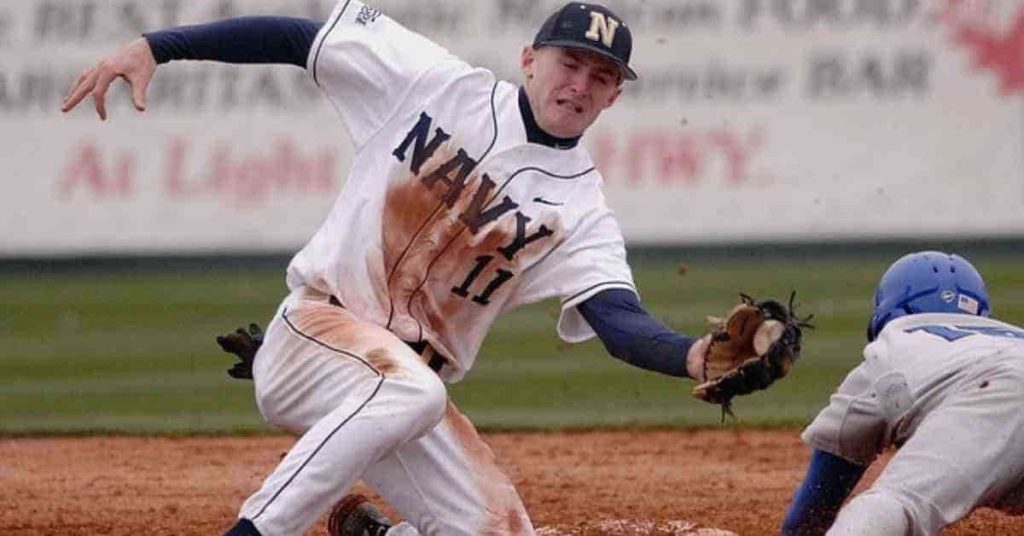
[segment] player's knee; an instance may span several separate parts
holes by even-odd
[[[840,512],[827,536],[848,536],[869,534],[881,536],[902,536],[909,533],[909,529],[914,525],[914,516],[911,507],[900,497],[885,490],[871,489],[859,495],[849,502]]]
[[[418,383],[418,397],[420,404],[420,413],[423,420],[436,424],[440,422],[444,415],[446,409],[448,398],[446,386],[443,382],[437,375],[432,373],[428,376],[422,377]]]
[[[387,397],[395,402],[394,407],[400,407],[405,408],[399,412],[408,423],[402,428],[411,429],[417,435],[430,429],[440,422],[444,415],[447,403],[447,393],[445,385],[438,376],[431,371],[424,373],[387,379],[383,388],[386,392]]]

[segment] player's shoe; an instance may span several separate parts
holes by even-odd
[[[330,536],[383,536],[392,526],[391,521],[380,512],[370,501],[366,496],[359,494],[349,494],[341,499],[333,508],[327,521],[327,529]]]

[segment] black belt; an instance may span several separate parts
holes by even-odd
[[[447,361],[426,341],[412,342],[405,341],[407,345],[420,355],[426,357],[429,352],[428,366],[436,373],[440,372]]]
[[[424,357],[428,357],[428,367],[436,373],[439,373],[446,363],[445,357],[438,353],[427,341],[424,340],[416,342],[403,341],[419,355]],[[339,307],[345,308],[341,301],[332,294],[329,298],[329,304]]]

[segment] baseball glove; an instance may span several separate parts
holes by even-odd
[[[216,341],[225,352],[233,354],[240,360],[227,370],[228,375],[237,379],[253,379],[252,370],[256,354],[263,342],[264,333],[257,324],[251,323],[248,328],[248,332],[245,328],[238,328],[235,332],[216,337]]]
[[[713,326],[711,339],[704,356],[702,383],[693,389],[692,396],[723,407],[723,420],[726,414],[732,416],[731,406],[733,397],[765,389],[787,374],[799,356],[801,348],[802,328],[813,328],[810,316],[799,318],[795,315],[793,307],[795,292],[791,294],[788,307],[773,299],[758,302],[746,294],[741,294],[741,302],[733,308],[725,319],[709,318]]]

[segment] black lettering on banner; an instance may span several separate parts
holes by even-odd
[[[14,21],[13,20],[13,15],[0,11],[0,48],[1,48],[7,45],[13,34]]]
[[[516,235],[511,244],[497,249],[507,260],[512,261],[515,255],[529,244],[535,241],[552,235],[554,232],[542,224],[534,234],[526,237],[526,227],[531,218],[525,215],[520,212],[516,212]]]
[[[90,0],[47,0],[36,2],[34,11],[33,36],[38,42],[49,41],[65,44],[95,40],[119,39],[123,36],[136,36],[143,31],[158,28],[179,26],[182,18],[183,0],[124,0],[119,2]],[[228,18],[224,16],[203,16],[207,19]]]
[[[414,144],[412,159],[410,168],[413,173],[418,175],[424,162],[432,156],[441,145],[451,137],[439,126],[435,131],[434,136],[428,142],[427,138],[433,119],[425,113],[421,112],[418,122],[413,127],[402,142],[392,153],[399,162],[404,162],[409,146]]]
[[[62,97],[65,87],[58,83],[56,74],[43,70],[20,73],[0,73],[0,115],[16,112],[36,112],[51,113],[53,102],[58,101]]]
[[[118,16],[123,26],[128,29],[133,33],[140,34],[148,29],[148,24],[142,12],[142,7],[135,4],[127,3],[120,6]]]
[[[214,10],[214,16],[211,18],[218,19],[223,19],[237,17],[239,13],[239,11],[232,0],[220,0]]]
[[[737,20],[742,27],[746,28],[763,23],[771,23],[786,29],[807,29],[815,26],[826,25],[838,28],[848,28],[861,26],[888,27],[906,26],[920,19],[920,15],[926,14],[926,3],[921,0],[772,0],[742,0]]]
[[[189,77],[189,73],[171,71],[163,74],[159,84],[153,84],[148,97],[150,108],[157,109],[186,109],[189,104],[201,102],[206,99],[190,99],[187,91],[192,81]],[[206,84],[196,84],[204,89]]]
[[[233,69],[225,69],[220,72],[221,76],[222,88],[220,100],[224,108],[228,108],[231,104],[239,101],[238,95],[239,77],[241,73],[237,70]]]
[[[267,71],[262,73],[256,78],[256,82],[253,86],[252,94],[246,100],[247,103],[264,103],[269,106],[275,107],[280,107],[283,103],[285,99],[283,90],[279,84],[275,73]]]
[[[165,0],[161,10],[161,17],[162,21],[159,26],[165,28],[179,26],[179,14],[181,10],[180,0]]]
[[[868,53],[858,55],[834,53],[820,53],[811,58],[807,90],[808,97],[813,99],[832,98],[847,98],[868,95],[878,98],[921,97],[930,92],[933,61],[927,50],[900,50],[890,54]]]
[[[87,3],[80,6],[65,5],[59,2],[50,1],[36,5],[34,34],[39,41],[52,37],[61,37],[72,40],[80,40],[89,34],[94,24],[95,18],[95,4]]]
[[[721,25],[723,17],[722,8],[722,3],[716,0],[694,2],[687,3],[671,3],[656,11],[653,18],[668,26],[683,29],[714,28]],[[626,20],[633,20],[631,17]]]
[[[532,21],[533,16],[537,10],[536,0],[497,0],[498,11],[498,15],[495,20],[504,22],[510,25],[525,25]]]

